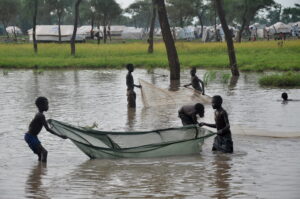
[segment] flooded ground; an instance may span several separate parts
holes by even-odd
[[[258,73],[243,73],[236,84],[222,83],[221,78],[226,71],[219,71],[216,79],[209,82],[206,90],[209,95],[220,94],[224,100],[224,107],[228,111],[233,133],[235,153],[231,155],[215,154],[210,151],[213,137],[206,140],[201,154],[193,156],[141,159],[91,160],[80,151],[68,140],[62,140],[44,131],[40,135],[40,139],[49,153],[47,166],[38,164],[37,158],[28,147],[23,138],[28,126],[36,111],[34,101],[40,94],[49,98],[50,108],[45,117],[85,126],[97,123],[99,129],[120,131],[149,130],[157,128],[174,127],[182,124],[177,116],[178,106],[174,105],[147,108],[143,108],[139,91],[137,90],[137,107],[135,111],[127,110],[126,99],[125,70],[86,70],[46,71],[35,73],[30,70],[13,70],[6,72],[0,70],[0,153],[0,198],[10,199],[21,198],[299,198],[300,190],[300,137],[300,102],[291,102],[282,105],[279,100],[282,92],[286,91],[291,99],[300,99],[300,89],[290,89],[260,88],[257,83]],[[164,70],[155,70],[153,74],[141,69],[133,72],[136,83],[139,77],[162,88],[169,88],[168,72]],[[211,107],[207,105],[205,121],[213,121]],[[181,84],[189,83],[189,72],[183,71]],[[196,73],[201,78],[206,71],[200,70]]]

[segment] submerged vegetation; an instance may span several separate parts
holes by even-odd
[[[134,43],[124,43],[102,44],[99,45],[88,43],[77,44],[77,53],[75,57],[70,55],[69,44],[57,44],[53,43],[43,44],[39,44],[39,52],[35,55],[32,49],[32,44],[0,44],[0,67],[5,68],[34,68],[36,64],[40,68],[99,68],[104,67],[119,68],[129,62],[139,67],[151,68],[160,67],[168,67],[168,63],[164,43],[154,43],[154,54],[147,54],[148,43],[144,42],[136,42]],[[283,47],[279,47],[276,41],[264,41],[237,43],[235,45],[238,64],[241,70],[246,71],[263,71],[267,70],[288,71],[292,70],[296,71],[300,70],[300,61],[299,57],[300,49],[300,40],[293,40],[284,42]],[[229,69],[227,51],[225,43],[211,43],[189,42],[177,42],[176,45],[181,63],[181,67],[195,67],[219,69]]]
[[[286,72],[288,73],[269,75],[264,76],[259,80],[259,84],[263,86],[268,86],[283,87],[296,86],[300,86],[300,72],[293,73],[291,72]]]

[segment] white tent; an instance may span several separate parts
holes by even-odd
[[[14,34],[21,35],[22,33],[21,29],[16,26],[9,26],[6,28],[6,32],[9,34]]]
[[[124,29],[121,35],[121,38],[124,39],[143,39],[145,35],[144,32],[144,30],[142,28],[128,27]]]
[[[270,31],[269,32],[270,34],[283,33],[290,33],[291,31],[291,27],[281,22],[278,22],[274,24],[267,28],[269,29],[266,29]]]
[[[59,41],[58,26],[59,25],[37,25],[36,28],[36,40],[39,41]],[[61,40],[64,41],[70,41],[73,33],[73,25],[61,25]],[[85,32],[79,29],[77,29],[77,32],[75,40],[78,41],[84,41],[86,37]],[[31,28],[28,32],[30,41],[32,41],[33,40],[32,35],[32,30]]]
[[[192,26],[188,26],[180,29],[176,32],[177,36],[178,39],[182,39],[191,40],[195,39],[195,34],[194,29],[196,29]]]
[[[85,25],[80,27],[76,30],[80,32],[80,33],[84,33],[86,37],[90,37],[92,29],[92,26],[90,25]],[[100,31],[99,30],[97,27],[93,27],[93,30],[94,34]]]
[[[126,26],[120,25],[112,25],[114,26],[110,26],[110,32],[111,36],[121,36],[123,31],[124,31],[125,28],[126,30]],[[108,28],[107,29],[108,31]]]
[[[294,36],[295,38],[295,36],[299,37],[300,35],[300,22],[295,22],[297,23],[293,23],[292,27],[291,25],[292,29],[292,36]]]

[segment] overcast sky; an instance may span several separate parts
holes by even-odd
[[[300,4],[300,0],[276,0],[274,1],[281,4],[285,7],[293,7],[295,3],[296,3]],[[135,1],[136,0],[116,0],[121,6],[123,8],[129,7],[127,6],[129,5]]]

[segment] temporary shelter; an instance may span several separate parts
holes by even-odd
[[[110,32],[111,36],[121,36],[123,31],[124,31],[125,28],[126,30],[126,26],[120,25],[112,25],[114,26],[110,26]],[[107,29],[108,31],[108,28]]]
[[[180,39],[192,40],[195,39],[195,34],[194,29],[196,29],[192,26],[188,26],[180,29],[176,32],[177,34],[177,38]]]
[[[144,30],[142,28],[128,27],[124,29],[121,35],[121,38],[124,39],[143,39],[145,35]]]
[[[278,22],[272,25],[268,28],[270,34],[285,33],[290,33],[291,31],[291,26],[289,26],[281,22]]]
[[[90,37],[91,35],[91,31],[95,32],[93,33],[95,34],[100,31],[99,30],[97,27],[93,27],[93,30],[91,25],[85,25],[78,28],[78,30],[79,32],[84,34],[86,38]]]
[[[36,40],[39,41],[46,41],[44,42],[53,41],[59,41],[58,26],[59,25],[37,25],[36,28]],[[61,25],[61,40],[64,41],[70,41],[73,33],[74,26],[72,25]],[[79,29],[77,29],[76,37],[75,40],[78,41],[84,41],[86,37],[86,33],[83,31]],[[33,40],[32,35],[32,30],[31,28],[28,32],[30,41],[32,41]]]
[[[8,34],[12,34],[21,35],[22,33],[21,29],[19,27],[15,26],[9,26],[6,28],[6,31]]]

